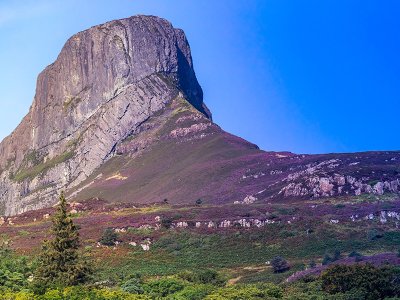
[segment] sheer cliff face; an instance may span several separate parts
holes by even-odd
[[[53,204],[54,196],[62,189],[68,189],[79,184],[104,162],[114,155],[116,146],[156,112],[162,109],[178,96],[183,97],[208,119],[212,117],[203,103],[202,91],[195,77],[189,45],[183,32],[175,28],[167,21],[156,17],[146,16],[136,16],[130,18],[111,22],[90,28],[71,37],[66,43],[56,61],[45,69],[38,77],[35,98],[28,114],[11,135],[4,139],[0,146],[0,194],[1,212],[8,215]]]

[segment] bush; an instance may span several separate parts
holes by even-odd
[[[23,256],[18,256],[6,245],[0,246],[0,287],[2,290],[19,291],[24,288],[28,285],[28,277],[32,274],[33,268],[32,264],[28,262],[27,258]]]
[[[167,229],[171,228],[173,221],[171,218],[163,217],[161,220],[161,227],[165,229]]]
[[[114,230],[113,228],[106,228],[104,231],[102,236],[99,241],[102,245],[110,246],[114,246],[118,239],[118,235]]]
[[[174,300],[201,300],[203,299],[213,291],[213,286],[207,285],[193,285],[185,287],[182,291],[177,292],[173,297]]]
[[[277,256],[272,259],[271,263],[274,273],[281,273],[286,271],[290,268],[286,260],[280,256]]]
[[[196,280],[196,276],[193,272],[185,270],[180,272],[177,275],[177,277],[183,280],[190,282],[195,282]]]
[[[154,298],[161,297],[165,297],[169,295],[173,294],[184,289],[184,285],[182,281],[176,279],[170,278],[163,278],[163,279],[152,281],[144,285],[143,286],[145,292],[150,295]]]
[[[325,254],[322,261],[322,265],[326,265],[329,264],[332,260],[331,256],[329,254]]]
[[[200,272],[196,274],[196,282],[203,284],[207,284],[220,285],[224,284],[226,282],[219,276],[218,272],[208,269],[206,270],[200,271]]]
[[[315,264],[317,263],[313,260],[309,262],[309,267],[313,269],[314,268],[315,268],[317,264]]]
[[[0,300],[89,300],[87,299],[94,300],[151,300],[150,296],[142,295],[135,295],[124,292],[119,290],[105,289],[92,289],[82,286],[77,286],[75,287],[70,287],[63,289],[51,289],[47,291],[42,295],[35,295],[30,292],[20,292],[14,293],[8,292],[0,294]]]
[[[340,259],[341,259],[341,252],[339,250],[335,250],[334,253],[332,260],[332,262],[336,261]]]
[[[330,256],[327,252],[324,256],[322,261],[322,265],[327,265],[338,260],[342,257],[341,254],[342,253],[338,250],[335,250],[335,251],[333,255],[334,256]]]
[[[331,294],[342,293],[347,293],[349,292],[363,295],[361,299],[372,300],[384,299],[386,297],[396,296],[398,292],[398,285],[394,283],[397,277],[393,269],[387,268],[377,268],[369,264],[364,265],[336,265],[327,269],[321,276],[323,290]]]
[[[127,292],[133,294],[143,294],[144,290],[140,280],[136,278],[132,278],[125,282],[121,285],[121,289],[125,292]]]
[[[350,258],[353,257],[355,258],[355,262],[359,262],[362,261],[363,257],[362,254],[359,253],[355,251],[353,251],[348,255]]]
[[[278,287],[272,284],[248,284],[244,285],[237,285],[221,288],[207,296],[206,296],[205,300],[240,300],[244,299],[249,300],[253,300],[270,299],[281,298],[283,294],[281,288]]]
[[[379,239],[383,237],[383,234],[379,232],[379,231],[375,229],[372,229],[368,231],[367,236],[370,241],[373,241]]]

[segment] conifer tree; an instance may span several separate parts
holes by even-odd
[[[70,215],[67,211],[67,204],[63,191],[60,196],[57,211],[52,220],[53,225],[51,231],[53,239],[44,242],[42,248],[42,252],[39,259],[39,264],[35,276],[35,282],[41,286],[52,286],[50,285],[65,286],[76,285],[86,281],[90,272],[87,262],[80,257],[78,251],[80,244],[78,228],[74,223]]]

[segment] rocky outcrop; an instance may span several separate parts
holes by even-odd
[[[182,30],[176,29],[166,20],[150,16],[137,16],[96,26],[75,35],[67,41],[56,61],[45,69],[38,77],[36,94],[29,112],[12,134],[0,143],[0,214],[10,215],[53,205],[60,191],[65,190],[70,200],[83,201],[92,198],[100,198],[110,202],[144,203],[167,202],[173,204],[213,203],[236,203],[237,207],[263,201],[280,201],[295,198],[310,199],[342,196],[361,197],[365,194],[373,194],[375,198],[384,194],[400,194],[399,152],[372,152],[345,154],[299,155],[288,152],[265,152],[249,142],[225,132],[211,120],[211,114],[203,102],[203,93],[195,75],[189,45]],[[207,227],[217,226],[215,222],[209,221]],[[244,219],[242,226],[246,227],[249,221]],[[228,220],[220,226],[228,226]],[[196,221],[196,226],[204,226]]]
[[[67,41],[56,61],[45,69],[38,77],[35,98],[28,114],[11,135],[4,139],[0,146],[0,199],[2,213],[9,215],[53,204],[55,200],[54,195],[62,189],[68,189],[75,186],[87,178],[99,166],[113,156],[117,145],[156,112],[163,108],[179,95],[184,98],[207,117],[212,118],[203,101],[202,91],[195,77],[189,45],[182,30],[176,29],[166,20],[150,16],[136,16],[127,19],[119,20],[96,26],[75,35]]]
[[[375,166],[376,170],[366,174],[365,176],[360,175],[360,170],[343,169],[344,162],[339,159],[333,159],[306,165],[303,170],[288,174],[282,181],[284,185],[279,193],[286,197],[302,197],[306,196],[315,198],[341,196],[342,195],[352,195],[359,196],[362,194],[368,194],[383,195],[385,192],[390,193],[400,193],[400,182],[397,171],[391,169],[386,166],[387,170],[382,172],[378,166]],[[364,167],[367,171],[370,167],[368,164]],[[350,163],[351,167],[359,164]],[[394,169],[396,165],[388,165]],[[390,176],[391,172],[395,173]],[[363,160],[363,164],[367,163]],[[344,164],[347,166],[350,164]]]

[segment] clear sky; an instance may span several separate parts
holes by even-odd
[[[264,150],[287,150],[299,153],[347,152],[370,150],[400,150],[400,1],[338,0],[311,0],[307,1],[263,0],[158,0],[67,0],[63,1],[49,0],[0,0],[0,139],[12,131],[27,112],[33,99],[37,75],[47,65],[54,61],[67,38],[79,31],[100,23],[137,14],[151,14],[166,18],[176,27],[184,29],[191,45],[197,77],[204,91],[205,101],[213,113],[214,120],[226,130],[257,144]]]

